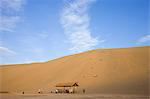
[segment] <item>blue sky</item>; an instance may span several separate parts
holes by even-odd
[[[1,10],[0,19],[0,55],[1,55],[0,62],[2,64],[12,64],[25,63],[46,61],[67,55],[82,52],[89,50],[100,48],[118,48],[122,47],[143,46],[149,46],[150,36],[148,28],[148,18],[149,0],[1,0],[0,6]]]

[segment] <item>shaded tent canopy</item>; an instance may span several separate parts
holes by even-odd
[[[56,84],[56,87],[70,87],[79,86],[77,82],[69,82],[67,83],[60,83]]]

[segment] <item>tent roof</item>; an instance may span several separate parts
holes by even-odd
[[[79,86],[77,82],[68,82],[66,83],[60,83],[56,84],[56,87],[68,87]]]

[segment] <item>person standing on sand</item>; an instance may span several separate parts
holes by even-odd
[[[41,92],[41,90],[39,88],[38,91],[39,95]]]
[[[83,89],[83,93],[85,93],[85,89]]]

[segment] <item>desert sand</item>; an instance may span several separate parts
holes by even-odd
[[[79,82],[78,94],[82,92],[82,88],[86,90],[86,94],[115,94],[146,95],[150,94],[148,90],[149,88],[149,61],[149,54],[150,46],[144,47],[122,48],[112,49],[98,49],[68,56],[67,56],[41,63],[22,64],[18,64],[6,65],[0,66],[0,78],[1,76],[0,82],[1,86],[0,90],[1,92],[6,91],[10,93],[15,93],[19,94],[23,91],[27,94],[33,93],[31,94],[37,93],[38,89],[43,90],[45,94],[49,93],[50,91],[55,89],[55,84],[62,82]],[[91,99],[89,98],[82,98],[85,99]],[[96,98],[99,99],[104,99],[102,98]],[[69,99],[68,97],[64,99]],[[17,98],[20,99],[22,98]]]
[[[3,94],[2,96],[1,94],[1,99],[149,99],[150,97],[146,96],[132,95],[116,95],[100,94],[46,94],[42,95],[32,94],[16,95],[12,94]]]

